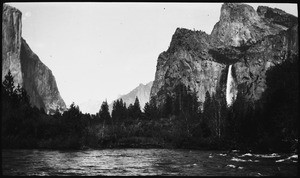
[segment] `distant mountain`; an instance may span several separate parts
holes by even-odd
[[[122,95],[117,99],[122,99],[126,104],[127,108],[130,104],[133,104],[135,100],[136,97],[138,97],[140,104],[141,109],[143,109],[146,102],[148,102],[150,98],[150,93],[153,82],[152,81],[146,84],[147,85],[141,84],[137,87],[127,94],[123,95]],[[113,105],[113,101],[109,106],[109,111],[112,112]]]

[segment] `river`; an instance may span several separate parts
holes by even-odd
[[[66,151],[50,150],[2,150],[2,175],[47,175],[51,176],[60,175],[96,175],[115,176],[122,175],[126,176],[145,175],[161,175],[206,176],[258,176],[281,175],[297,176],[298,155],[286,154],[261,154],[241,153],[233,151],[229,153],[220,151],[179,150],[167,149],[105,149],[103,150]]]

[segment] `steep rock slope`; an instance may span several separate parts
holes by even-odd
[[[20,11],[13,7],[4,4],[3,6],[2,23],[2,80],[3,82],[5,76],[8,72],[10,70],[16,84],[18,83],[23,84],[21,69],[20,55],[21,45],[21,35],[22,31],[21,27],[22,27],[21,17],[22,15]]]
[[[156,97],[159,105],[164,101],[165,94],[172,94],[172,91],[179,82],[189,86],[193,91],[197,92],[198,99],[202,104],[205,99],[206,90],[211,94],[218,92],[225,96],[227,75],[229,66],[232,65],[231,70],[233,81],[233,88],[229,90],[236,94],[241,91],[249,100],[255,101],[260,98],[262,93],[266,88],[265,75],[267,70],[272,66],[280,63],[286,59],[292,54],[298,54],[298,29],[297,18],[280,10],[266,7],[258,7],[257,13],[251,6],[243,4],[226,3],[222,5],[220,19],[214,27],[210,35],[200,31],[195,31],[184,29],[177,29],[172,38],[170,46],[168,50],[160,54],[157,62],[155,78],[151,92],[151,96]]]
[[[2,82],[4,79],[4,77],[10,69],[14,78],[16,86],[18,83],[25,88],[29,95],[31,104],[39,108],[43,108],[47,113],[53,113],[57,109],[63,112],[66,108],[65,104],[59,93],[55,79],[50,69],[42,63],[38,57],[30,48],[26,42],[22,37],[21,29],[22,25],[21,18],[22,15],[20,11],[15,8],[5,4],[3,5],[2,36]]]
[[[54,77],[51,70],[45,65],[41,62],[39,58],[30,48],[24,39],[22,39],[21,50],[21,68],[23,76],[24,86],[30,97],[31,101],[35,105],[40,108],[40,107],[45,108],[46,111],[52,113],[56,111],[56,109],[62,111],[66,109],[66,105],[61,97]]]

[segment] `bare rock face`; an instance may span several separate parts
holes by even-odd
[[[160,105],[164,100],[165,94],[171,94],[173,89],[179,82],[184,84],[188,87],[197,92],[198,100],[203,103],[205,99],[205,94],[207,90],[211,95],[218,91],[225,96],[225,91],[229,65],[232,65],[231,69],[234,84],[234,88],[230,89],[234,94],[241,93],[251,101],[259,100],[266,87],[266,71],[275,64],[279,64],[288,59],[290,55],[298,54],[298,27],[297,18],[280,10],[266,7],[258,7],[257,13],[251,6],[243,4],[226,3],[222,6],[220,19],[213,28],[211,35],[208,35],[200,31],[193,31],[185,29],[177,29],[172,39],[169,49],[159,55],[156,70],[155,78],[151,92],[151,96],[156,97]]]
[[[185,29],[180,29],[178,28],[172,38],[172,42],[168,50],[159,55],[155,77],[151,91],[151,96],[156,97],[159,104],[161,104],[164,100],[165,94],[172,94],[172,90],[180,83],[182,83],[193,91],[197,92],[198,100],[203,103],[205,99],[205,94],[207,90],[211,94],[215,93],[219,86],[222,75],[222,71],[227,70],[225,64],[219,63],[214,59],[212,54],[208,51],[211,47],[210,40],[210,36],[201,31],[193,31]]]
[[[279,9],[275,8],[275,9],[264,6],[259,6],[257,10],[258,15],[266,21],[266,22],[275,24],[280,25],[284,27],[291,28],[296,24],[298,23],[298,18]]]
[[[10,69],[14,78],[16,86],[18,84],[24,87],[30,97],[30,101],[32,105],[42,108],[48,113],[53,113],[57,109],[62,112],[62,111],[66,110],[66,106],[64,102],[59,93],[55,79],[50,69],[41,62],[39,58],[30,48],[26,42],[21,36],[21,12],[15,8],[4,4],[3,18],[2,25],[2,82],[4,79],[4,77]]]
[[[24,83],[24,87],[28,93],[30,97],[32,103],[34,103],[37,107],[41,108],[45,108],[45,112],[52,113],[57,110],[62,111],[66,110],[66,106],[64,102],[59,93],[56,82],[51,70],[45,65],[41,62],[39,58],[30,48],[24,39],[22,39],[21,50],[21,63]]]
[[[292,55],[298,55],[298,38],[293,38],[298,32],[294,31],[291,29],[289,30],[280,32],[279,34],[265,37],[263,40],[250,47],[246,52],[244,56],[244,62],[238,62],[234,64],[235,71],[236,75],[236,81],[240,87],[240,91],[244,92],[249,100],[259,100],[266,87],[266,73],[269,68],[277,64],[281,63],[287,59]]]
[[[22,13],[17,9],[4,4],[3,6],[2,23],[2,80],[3,82],[5,76],[8,72],[10,70],[13,77],[14,77],[14,81],[17,86],[17,83],[22,84],[23,80],[21,70],[20,54],[21,46],[21,32],[22,24],[21,19]]]
[[[279,25],[271,24],[267,21],[262,18],[258,14],[251,6],[245,4],[233,3],[225,3],[221,9],[221,13],[219,22],[217,22],[212,31],[211,35],[214,39],[215,45],[219,45],[232,46],[236,47],[247,44],[249,45],[255,43],[260,40],[264,37],[268,35],[275,34],[279,33],[282,30],[286,30],[287,28]]]

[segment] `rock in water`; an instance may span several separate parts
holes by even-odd
[[[178,83],[182,83],[197,93],[198,99],[202,104],[205,99],[205,93],[208,91],[211,95],[217,92],[226,97],[226,89],[227,77],[229,65],[232,65],[232,82],[235,87],[231,88],[231,93],[243,93],[246,99],[253,101],[260,99],[262,94],[266,88],[266,72],[270,67],[281,63],[292,55],[298,53],[298,18],[283,11],[266,7],[258,7],[257,11],[248,5],[237,3],[226,3],[222,5],[220,19],[214,27],[210,36],[204,32],[178,28],[173,35],[170,46],[167,51],[161,53],[158,58],[157,62],[155,78],[151,91],[151,97],[155,97],[159,106],[163,103],[166,94],[170,94]]]
[[[19,84],[25,88],[27,92],[30,97],[30,101],[32,105],[42,108],[48,113],[54,113],[57,109],[62,112],[62,111],[66,110],[66,106],[64,102],[59,93],[55,79],[50,69],[41,62],[39,58],[30,48],[26,42],[21,36],[22,32],[21,29],[22,25],[21,18],[22,15],[20,11],[15,8],[5,4],[3,5],[2,36],[2,82],[4,79],[4,77],[10,69],[16,85]]]

